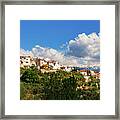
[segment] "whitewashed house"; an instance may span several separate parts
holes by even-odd
[[[69,72],[72,71],[72,68],[67,66],[66,68],[65,66],[65,71]]]
[[[95,73],[92,69],[91,71],[91,76],[94,76],[95,74]]]
[[[80,70],[80,72],[83,76],[87,76],[87,70],[83,69],[85,70]]]
[[[31,60],[30,62],[31,56],[27,55],[26,56],[24,55],[25,56],[20,56],[20,67],[30,67],[31,65]]]

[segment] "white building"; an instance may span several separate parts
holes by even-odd
[[[80,72],[83,76],[87,76],[87,70],[80,70]]]
[[[59,64],[60,63],[54,60],[51,60],[47,58],[45,59],[36,57],[32,58],[34,57],[30,55],[20,55],[20,67],[29,67],[34,65],[35,66],[39,69],[51,68],[53,70],[57,70],[61,69],[61,65]],[[71,68],[67,68],[65,69],[64,67],[64,70],[69,71],[71,71]]]
[[[69,72],[72,71],[72,68],[67,66],[66,68],[65,66],[65,71]]]
[[[20,56],[20,67],[30,67],[31,65],[31,56],[27,55],[25,56]]]
[[[94,76],[95,74],[95,73],[92,69],[91,71],[91,76]]]
[[[54,69],[60,69],[60,64],[57,62],[55,62],[53,68]]]

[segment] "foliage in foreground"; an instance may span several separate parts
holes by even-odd
[[[21,68],[20,87],[20,99],[23,100],[99,100],[100,98],[100,87],[99,80],[96,79],[91,76],[90,78],[92,80],[88,82],[85,82],[84,76],[83,76],[78,72],[70,72],[60,71],[46,73],[42,73],[35,68],[35,67],[25,69]],[[79,88],[82,86],[82,89]]]

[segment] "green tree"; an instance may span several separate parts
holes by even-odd
[[[62,80],[63,85],[62,94],[62,99],[68,100],[72,100],[76,99],[76,92],[77,82],[74,77],[75,76],[68,78],[64,78],[63,82]]]
[[[30,83],[34,83],[39,81],[39,78],[38,71],[34,68],[33,67],[31,68],[26,69],[26,70],[22,75],[20,78],[21,81],[23,82]]]
[[[92,80],[86,83],[83,76],[77,71],[78,72],[72,71],[74,72],[68,72],[60,70],[59,70],[55,72],[43,73],[37,70],[35,66],[32,66],[32,67],[24,69],[21,69],[21,75],[20,80],[21,78],[20,91],[20,99],[29,100],[77,100],[99,100],[100,98],[100,82],[99,80],[92,77],[89,79],[93,79]],[[82,86],[82,89],[79,87]],[[87,90],[86,88],[87,86]]]

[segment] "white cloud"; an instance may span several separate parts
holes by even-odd
[[[20,50],[20,54],[23,55],[27,55],[32,54],[32,52],[27,50],[27,51],[21,48]]]
[[[99,61],[100,57],[100,37],[95,33],[94,33],[87,35],[84,33],[80,34],[79,33],[78,38],[77,36],[74,40],[70,40],[68,44],[68,48],[67,53],[68,55],[73,56],[80,58],[84,58],[84,59],[89,57],[90,59],[91,57],[91,61],[93,58],[94,62],[96,58],[96,62]]]
[[[46,59],[50,59],[58,61],[60,64],[65,65],[76,65],[77,67],[78,64],[77,59],[76,59],[73,57],[69,56],[69,57],[64,55],[63,53],[51,48],[37,47],[35,46],[32,50],[31,52],[34,54],[34,57],[43,57],[44,59],[48,58]]]
[[[34,46],[39,48],[41,46],[38,45]]]
[[[69,65],[80,66],[80,64],[99,64],[100,60],[100,39],[98,34],[94,33],[87,35],[85,33],[81,33],[83,34],[79,34],[74,40],[71,40],[67,43],[62,46],[65,47],[66,47],[67,51],[64,53],[56,50],[52,48],[48,48],[42,47],[38,45],[37,45],[30,51],[26,51],[23,49],[21,49],[21,53],[24,54],[31,54],[35,57],[40,57],[46,59],[50,59],[58,61],[60,64],[65,65]]]

